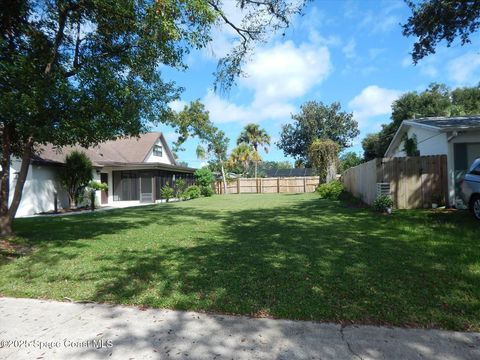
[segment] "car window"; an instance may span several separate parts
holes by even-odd
[[[477,165],[477,166],[472,169],[470,173],[476,175],[480,175],[480,164]]]

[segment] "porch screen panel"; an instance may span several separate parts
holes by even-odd
[[[114,200],[121,201],[126,201],[139,200],[140,196],[139,185],[139,180],[138,175],[136,171],[113,171],[114,187]]]

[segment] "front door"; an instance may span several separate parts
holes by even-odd
[[[106,190],[102,190],[101,193],[101,204],[108,204],[108,189]],[[101,183],[106,184],[107,184],[108,187],[108,174],[106,173],[101,173]]]
[[[152,203],[153,201],[153,178],[151,174],[142,174],[140,177],[140,202],[145,203]]]

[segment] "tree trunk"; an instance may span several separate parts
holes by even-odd
[[[10,177],[11,155],[11,142],[9,128],[5,126],[2,132],[2,152],[1,167],[0,192],[0,236],[4,237],[11,234],[11,223],[8,211],[10,188]]]
[[[1,215],[0,218],[0,238],[10,236],[12,233],[12,226],[11,228],[12,221],[9,216],[8,214],[4,215]]]
[[[257,171],[258,161],[255,161],[255,165],[254,174],[256,180],[257,178]]]
[[[27,177],[30,164],[33,147],[33,138],[30,138],[24,146],[24,150],[22,156],[22,161],[16,184],[14,191],[12,202],[8,210],[8,213],[10,221],[10,227],[18,209],[22,196],[24,185]]]
[[[326,183],[328,183],[336,179],[337,170],[336,163],[335,161],[331,161],[327,164],[326,179]]]
[[[221,166],[221,170],[223,182],[224,192],[224,194],[227,194],[227,185],[225,172],[224,168],[223,161],[220,162]]]

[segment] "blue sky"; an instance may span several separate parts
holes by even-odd
[[[275,144],[279,137],[282,125],[291,122],[291,113],[296,113],[303,102],[310,100],[322,101],[328,104],[338,100],[345,111],[352,112],[359,125],[360,135],[349,150],[362,154],[360,142],[365,135],[379,130],[381,124],[389,121],[392,101],[405,92],[425,89],[431,82],[441,82],[451,87],[476,85],[480,80],[480,60],[478,35],[472,44],[461,47],[457,42],[451,47],[439,46],[436,54],[424,59],[415,67],[409,55],[414,39],[402,37],[400,24],[405,22],[409,15],[409,10],[402,0],[376,1],[349,1],[333,0],[329,1],[313,1],[305,8],[303,16],[296,17],[284,36],[274,35],[264,44],[259,44],[244,69],[248,77],[238,79],[237,84],[228,94],[213,93],[212,87],[217,60],[232,47],[233,35],[226,27],[215,30],[212,43],[208,49],[191,53],[186,60],[189,69],[183,72],[163,68],[163,75],[186,89],[180,101],[172,104],[172,108],[179,109],[187,102],[200,98],[210,112],[210,119],[230,137],[230,149],[234,147],[236,139],[245,124],[252,122],[261,124],[271,136],[273,141],[268,154],[262,153],[263,160],[291,160]],[[198,141],[189,139],[185,145],[186,150],[178,154],[180,159],[195,167],[200,167],[203,163],[194,156]],[[155,128],[164,132],[169,143],[177,138],[174,131],[162,125]],[[237,22],[241,16],[233,10],[233,4],[225,1],[225,9]]]

